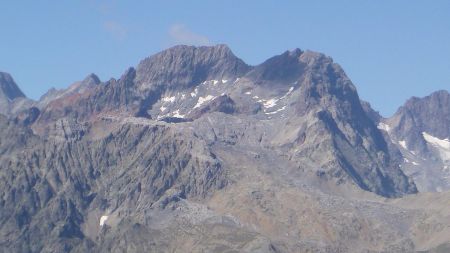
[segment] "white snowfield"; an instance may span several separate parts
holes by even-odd
[[[199,107],[204,103],[212,100],[216,98],[214,97],[216,96],[208,95],[205,97],[199,97],[197,104],[194,107],[194,109]]]
[[[276,106],[276,104],[278,100],[279,99],[275,99],[273,98],[271,99],[270,99],[264,102],[263,105],[266,108],[270,108]]]
[[[175,96],[170,97],[166,96],[165,98],[164,96],[162,100],[165,102],[168,102],[173,103],[175,100],[176,99]]]
[[[271,112],[266,112],[265,114],[269,115],[274,114],[275,114],[286,109],[286,106],[283,106],[283,107],[275,111]]]
[[[425,140],[430,144],[436,148],[439,152],[442,160],[445,161],[450,161],[450,142],[448,138],[444,139],[443,140],[433,136],[425,132],[422,132],[422,134]]]
[[[280,100],[284,99],[285,98],[291,94],[294,89],[294,87],[290,87],[290,88],[286,94],[279,99]]]
[[[199,89],[195,88],[194,92],[192,92],[190,93],[191,97],[196,97],[198,92],[198,90]]]
[[[271,108],[277,105],[277,102],[284,99],[291,94],[294,89],[294,87],[290,87],[290,88],[286,94],[279,98],[272,98],[268,100],[262,99],[261,99],[257,102],[262,103],[263,103],[263,105],[266,109]]]
[[[399,140],[399,144],[405,149],[407,149],[406,141],[404,140],[400,141]]]
[[[173,117],[179,118],[183,118],[186,116],[181,114],[180,114],[179,110],[177,110],[173,112]]]
[[[100,226],[104,226],[106,221],[108,218],[108,216],[104,216],[106,215],[102,216],[101,215],[100,222]]]
[[[387,132],[391,131],[390,130],[390,126],[382,122],[380,122],[377,126],[378,129],[383,130]]]

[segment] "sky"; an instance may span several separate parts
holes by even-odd
[[[37,99],[51,87],[63,88],[91,73],[97,74],[103,81],[119,77],[128,67],[137,65],[142,59],[176,44],[203,45],[227,44],[235,54],[249,64],[256,65],[273,56],[294,48],[307,49],[324,53],[341,65],[358,90],[360,97],[368,102],[384,116],[390,116],[411,96],[423,97],[434,91],[442,89],[450,90],[450,1],[442,0],[366,0],[264,1],[236,1],[167,0],[163,1],[114,0],[40,1],[4,1],[1,6],[0,23],[0,71],[10,73],[23,91],[30,98]]]

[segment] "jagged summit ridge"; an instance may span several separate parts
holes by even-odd
[[[398,167],[398,162],[390,156],[389,151],[379,131],[364,111],[355,88],[340,66],[330,58],[320,53],[295,49],[273,57],[256,66],[249,66],[235,56],[226,45],[218,45],[209,47],[175,46],[145,59],[135,68],[130,68],[117,80],[112,79],[84,93],[74,92],[67,96],[58,96],[52,98],[43,109],[35,125],[37,129],[46,129],[47,125],[62,118],[76,119],[78,121],[90,121],[105,113],[123,116],[140,117],[165,122],[179,122],[202,121],[204,117],[216,113],[226,113],[245,121],[267,121],[286,131],[286,136],[267,135],[268,146],[277,141],[280,145],[293,147],[289,151],[298,164],[313,163],[315,168],[307,168],[314,171],[319,168],[327,173],[327,177],[352,182],[364,189],[386,196],[399,196],[403,194],[415,192],[414,184],[406,178]],[[271,132],[273,125],[262,124],[255,132]],[[94,80],[94,87],[98,81],[92,76],[86,80]],[[70,87],[67,91],[79,86],[75,85]],[[316,149],[317,145],[321,145],[323,149]]]
[[[217,79],[230,79],[243,75],[251,68],[240,59],[236,57],[226,45],[208,46],[199,47],[179,45],[168,49],[144,59],[136,68],[136,82],[144,88],[151,86],[164,85],[173,88],[181,88],[191,86],[202,82],[206,80]]]

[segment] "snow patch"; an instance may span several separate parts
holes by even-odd
[[[101,225],[99,226],[104,226],[106,221],[107,221],[107,220],[109,216],[101,216],[99,224]]]
[[[168,102],[173,103],[175,100],[176,99],[175,96],[170,97],[166,96],[165,98],[164,96],[162,100],[165,102]]]
[[[266,101],[264,101],[263,106],[266,108],[270,108],[276,106],[276,104],[278,100],[279,99],[270,99]]]
[[[422,132],[422,134],[425,140],[430,144],[435,147],[436,147],[440,154],[442,160],[447,161],[449,161],[450,159],[450,142],[448,138],[444,139],[443,140],[433,136],[425,132]]]
[[[198,93],[198,89],[196,87],[194,91],[190,93],[191,97],[196,97]]]
[[[222,83],[227,83],[229,81],[226,79],[222,79]]]
[[[290,87],[290,88],[286,94],[279,98],[272,98],[268,100],[262,99],[261,99],[256,102],[263,103],[263,105],[267,110],[267,108],[271,108],[275,106],[276,106],[278,101],[283,99],[287,97],[287,96],[291,94],[294,89],[294,87]]]
[[[251,92],[249,91],[244,93],[247,95],[251,95]]]
[[[253,99],[259,99],[259,97],[257,96],[253,96]]]
[[[407,149],[406,141],[404,140],[397,142],[405,149]]]
[[[279,100],[281,100],[285,98],[291,94],[294,89],[294,87],[290,87],[290,88],[286,94],[282,96]]]
[[[420,165],[418,163],[413,161],[412,164],[416,166]]]
[[[183,118],[186,116],[181,114],[180,114],[179,110],[177,110],[173,112],[173,117],[179,118]]]
[[[275,114],[286,109],[286,106],[283,106],[283,107],[275,111],[271,112],[266,112],[265,114],[269,115],[274,114]]]
[[[194,109],[199,107],[204,103],[208,101],[210,101],[214,99],[215,97],[211,95],[207,95],[206,97],[199,97],[197,104],[194,107]]]
[[[391,131],[390,130],[390,126],[382,122],[380,122],[377,126],[378,129],[383,130],[387,132]]]
[[[167,108],[163,106],[160,107],[161,112],[164,112]]]

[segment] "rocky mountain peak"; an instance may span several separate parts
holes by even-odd
[[[96,74],[92,73],[88,75],[82,82],[83,83],[90,86],[91,85],[97,85],[101,83],[100,79],[99,78]]]
[[[399,132],[409,129],[416,130],[420,132],[426,132],[442,139],[450,137],[450,93],[444,90],[440,90],[433,93],[428,96],[421,98],[414,97],[408,100],[396,113],[393,117],[396,121]]]
[[[10,74],[4,72],[0,72],[0,94],[7,98],[7,99],[12,100],[19,97],[25,97],[24,93],[22,92],[13,79]]]
[[[251,68],[240,59],[236,57],[226,45],[206,46],[196,47],[192,46],[178,45],[144,59],[138,66],[136,70],[137,83],[144,89],[161,85],[178,88],[189,87],[210,79],[230,79],[243,75]]]
[[[270,58],[261,64],[257,66],[247,74],[247,77],[254,80],[258,82],[266,81],[273,82],[293,82],[303,71],[304,67],[299,58],[303,52],[298,48],[290,51],[286,51],[283,53]]]

